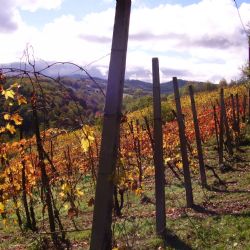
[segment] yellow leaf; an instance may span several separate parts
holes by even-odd
[[[20,208],[22,204],[21,200],[20,202],[19,200],[17,203],[17,208]]]
[[[2,222],[5,228],[7,227],[7,219],[3,219]]]
[[[183,166],[182,162],[179,162],[175,165],[179,168],[183,168]]]
[[[69,204],[66,203],[64,206],[65,209],[68,209],[69,208]]]
[[[12,83],[11,88],[19,88],[20,86],[17,82],[13,84]]]
[[[10,116],[11,118],[10,114],[5,114],[4,117],[5,120],[10,120]]]
[[[170,160],[171,162],[171,158],[169,157],[164,159],[165,164],[167,164]]]
[[[15,187],[17,191],[21,189],[21,185],[17,183],[16,183]]]
[[[10,89],[6,90],[4,90],[2,91],[2,95],[4,95],[6,100],[9,98],[14,99],[14,95],[15,95],[14,91]]]
[[[64,197],[65,195],[62,191],[61,193],[60,191],[59,196]]]
[[[70,186],[66,183],[64,183],[61,187],[61,189],[65,192],[69,192],[70,190]]]
[[[85,153],[86,152],[87,152],[90,146],[90,144],[88,140],[86,139],[82,139],[81,142],[81,146]]]
[[[17,114],[15,114],[11,116],[11,120],[13,120],[16,125],[21,125],[23,120],[23,119],[20,115],[16,113]]]
[[[14,134],[16,131],[15,127],[9,123],[6,125],[6,129],[12,134]]]
[[[143,190],[141,188],[137,188],[135,191],[135,194],[139,196],[143,193]]]
[[[90,141],[94,141],[94,137],[90,135],[89,134],[88,138]]]
[[[4,213],[5,206],[4,205],[1,201],[0,203],[0,214]]]
[[[77,188],[76,191],[76,195],[79,197],[84,195],[84,193]]]

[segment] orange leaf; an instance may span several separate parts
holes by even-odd
[[[25,104],[27,104],[27,101],[25,97],[21,95],[20,94],[17,98],[18,102],[18,105]]]
[[[0,134],[6,131],[6,128],[4,127],[0,127]]]
[[[16,125],[21,125],[23,120],[21,116],[20,115],[16,113],[17,114],[15,114],[11,116],[11,120],[13,120]]]

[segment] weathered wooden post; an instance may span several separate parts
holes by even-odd
[[[240,107],[239,100],[239,96],[237,92],[236,97],[236,111],[237,123],[237,127],[236,128],[238,133],[240,133],[240,109],[239,105]]]
[[[163,236],[166,230],[166,223],[165,200],[165,179],[163,159],[163,142],[162,127],[161,104],[160,86],[159,73],[159,65],[158,58],[153,58],[152,61],[153,83],[153,101],[154,123],[154,128],[153,133],[154,143],[153,154],[155,169],[155,186],[156,208],[156,233]]]
[[[248,62],[248,79],[250,82],[250,33],[248,36],[248,57],[249,55]]]
[[[229,127],[226,111],[225,103],[224,98],[224,90],[225,89],[221,88],[221,111],[223,116],[223,120],[225,128],[226,139],[226,143],[229,155],[233,155],[232,140]]]
[[[245,123],[246,121],[246,111],[247,101],[247,97],[248,96],[244,95],[243,100],[243,109],[242,122]]]
[[[111,232],[113,198],[114,188],[113,177],[115,173],[115,169],[117,158],[117,154],[119,141],[119,137],[121,114],[121,109],[123,93],[124,79],[125,72],[127,47],[129,28],[129,24],[131,5],[131,0],[117,0],[116,7],[115,21],[114,25],[111,55],[108,78],[108,83],[106,97],[102,135],[101,149],[100,154],[98,176],[97,180],[93,218],[92,231],[90,247],[91,250],[106,250],[112,248],[112,230]]]
[[[190,174],[188,157],[187,148],[187,143],[185,133],[185,127],[183,118],[182,113],[180,98],[178,86],[178,82],[176,77],[173,77],[173,82],[175,98],[177,115],[177,118],[179,129],[180,144],[181,150],[182,160],[184,175],[185,186],[186,194],[187,207],[193,207],[194,203],[193,200],[193,196],[191,178]]]
[[[215,133],[217,146],[217,150],[219,153],[219,137],[218,124],[218,120],[216,112],[216,107],[217,106],[213,105],[213,114],[215,129]]]
[[[233,123],[233,130],[236,131],[237,130],[236,127],[237,129],[237,124],[236,115],[235,108],[234,95],[232,94],[230,95],[232,104],[232,109]]]
[[[248,74],[248,84],[249,82],[248,87],[248,124],[250,124],[250,85],[249,87],[250,83],[250,35],[248,35],[248,56],[249,54],[248,63],[248,72],[247,70]]]
[[[248,123],[250,123],[250,87],[248,90]]]
[[[194,126],[196,139],[196,143],[198,155],[199,163],[200,175],[202,188],[207,186],[207,181],[205,169],[204,162],[202,147],[201,140],[199,125],[197,115],[196,107],[195,102],[193,89],[191,84],[189,87],[189,91],[191,103],[191,105],[193,117]]]
[[[224,154],[223,150],[224,140],[224,117],[222,107],[222,98],[224,101],[224,92],[223,88],[221,88],[220,93],[220,115],[219,132],[219,152],[218,150],[219,158],[219,166],[222,166],[224,162]]]

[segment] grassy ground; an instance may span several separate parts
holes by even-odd
[[[250,249],[250,133],[248,131],[239,151],[236,151],[233,157],[226,156],[226,162],[230,169],[222,174],[218,166],[217,154],[213,142],[207,145],[204,149],[207,164],[215,169],[216,172],[226,184],[220,184],[218,180],[210,170],[207,170],[209,189],[202,189],[199,184],[197,172],[193,174],[193,188],[195,204],[197,205],[195,209],[185,208],[185,193],[182,184],[167,169],[166,176],[167,183],[166,188],[167,237],[166,241],[160,238],[155,235],[155,222],[153,177],[145,180],[145,191],[142,197],[129,193],[126,197],[122,218],[114,218],[113,228],[114,236],[114,244],[120,249]],[[68,231],[67,236],[71,242],[71,249],[88,249],[92,216],[92,206],[88,206],[88,201],[93,195],[90,188],[82,200],[80,206],[81,207],[79,215],[72,220],[67,215],[66,211],[62,206],[61,212],[64,224]],[[49,244],[46,243],[49,236],[41,232],[34,234],[30,232],[19,233],[17,225],[11,223],[5,228],[0,222],[0,249],[48,249]],[[46,229],[46,224],[47,218],[42,219],[40,215],[40,223],[45,220],[44,229]],[[77,225],[78,231],[74,225]]]

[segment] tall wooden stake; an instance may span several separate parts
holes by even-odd
[[[207,185],[206,173],[205,170],[204,161],[202,148],[200,131],[198,121],[196,107],[195,102],[193,89],[191,84],[189,87],[189,91],[191,103],[192,112],[193,116],[194,127],[195,131],[196,141],[198,155],[199,163],[200,174],[201,182],[202,187],[206,187]]]
[[[220,115],[219,132],[219,152],[218,150],[219,156],[219,166],[222,166],[224,162],[224,154],[223,150],[224,142],[224,118],[222,106],[222,100],[224,97],[224,92],[222,88],[221,87],[220,94]]]
[[[250,87],[248,90],[248,123],[250,123]]]
[[[226,112],[226,108],[224,98],[224,90],[225,89],[221,88],[221,109],[223,117],[223,122],[224,122],[226,138],[226,143],[229,155],[233,155],[232,138],[230,132],[228,121],[227,115]]]
[[[153,58],[152,61],[153,83],[153,99],[154,121],[154,129],[153,133],[154,139],[154,151],[153,149],[154,154],[153,159],[154,157],[155,173],[155,186],[156,208],[156,232],[160,235],[164,235],[166,228],[166,223],[165,200],[165,177],[164,173],[163,154],[163,142],[162,127],[161,104],[160,88],[159,71],[159,63],[158,58]]]
[[[248,63],[248,72],[247,70],[248,74],[248,79],[250,82],[250,34],[248,37],[248,56],[249,54]]]
[[[236,131],[237,130],[236,127],[237,129],[237,124],[236,115],[235,108],[234,95],[232,94],[229,96],[231,97],[232,109],[233,124],[233,130]]]
[[[237,127],[237,132],[240,133],[240,109],[239,105],[240,107],[239,100],[239,96],[237,92],[235,98],[236,96],[236,110],[237,124],[236,129]]]
[[[119,141],[119,137],[121,114],[121,109],[123,93],[124,79],[126,63],[126,58],[128,38],[130,13],[131,7],[131,0],[117,0],[116,7],[116,11],[113,35],[111,56],[109,69],[108,82],[106,97],[102,135],[101,149],[100,153],[99,168],[96,189],[91,239],[90,248],[92,250],[106,250],[112,248],[112,233],[111,229],[114,186],[113,180],[117,158],[117,154]]]
[[[186,194],[187,207],[192,207],[194,204],[193,200],[193,196],[191,180],[190,174],[188,157],[187,148],[187,143],[185,133],[185,127],[183,118],[182,113],[180,98],[178,84],[177,78],[173,76],[173,82],[175,98],[177,114],[177,118],[179,129],[180,144],[181,150],[182,159],[184,175],[185,186]]]
[[[249,80],[248,89],[248,124],[250,124],[250,34],[248,37],[248,52],[249,56],[248,61],[248,72],[247,70],[248,74],[248,82]]]

